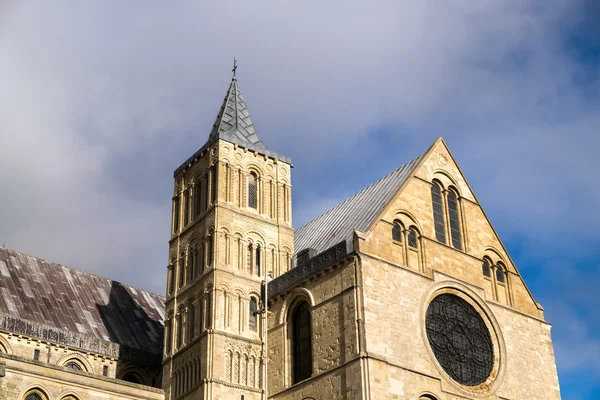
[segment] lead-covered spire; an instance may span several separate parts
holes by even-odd
[[[237,64],[234,58],[233,77],[224,100],[210,134],[209,141],[221,139],[261,152],[267,151],[266,147],[258,137],[246,104],[239,87],[236,75]]]

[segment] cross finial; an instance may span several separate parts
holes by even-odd
[[[234,78],[236,76],[237,62],[236,58],[234,56],[233,68],[232,70]]]

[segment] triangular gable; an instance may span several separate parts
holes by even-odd
[[[447,187],[451,185],[456,187],[464,200],[475,205],[486,224],[482,229],[489,230],[488,246],[471,246],[469,254],[477,258],[481,258],[491,249],[501,256],[510,272],[517,276],[528,296],[541,311],[541,307],[536,302],[519,273],[509,254],[478,200],[444,140],[440,136],[420,159],[419,163],[413,168],[411,173],[393,195],[385,206],[381,208],[379,213],[365,230],[357,229],[368,235],[382,219],[387,218],[398,206],[398,201],[404,194],[405,189],[414,178],[423,182],[430,182],[434,179],[438,179]],[[435,237],[432,233],[428,237]],[[411,199],[406,199],[407,203]]]

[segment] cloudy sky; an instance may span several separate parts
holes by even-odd
[[[162,293],[164,288],[173,170],[205,142],[229,82],[233,55],[239,59],[238,78],[261,139],[273,150],[290,156],[294,163],[294,224],[296,228],[426,149],[439,135],[444,137],[533,292],[546,309],[546,318],[554,324],[553,335],[564,400],[600,398],[600,295],[600,234],[600,189],[595,175],[600,169],[597,153],[600,139],[600,3],[594,0],[308,1],[197,2],[112,1],[54,2],[0,1],[0,245]]]

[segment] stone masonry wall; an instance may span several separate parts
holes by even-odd
[[[269,319],[269,392],[274,399],[301,399],[312,396],[316,399],[359,399],[362,388],[360,377],[360,366],[358,356],[358,334],[356,320],[354,262],[350,260],[335,268],[324,271],[320,276],[303,283],[301,288],[296,288],[281,294],[272,301]],[[304,300],[312,305],[311,311],[312,323],[313,372],[312,378],[291,386],[291,370],[292,366],[288,317],[298,300]]]

